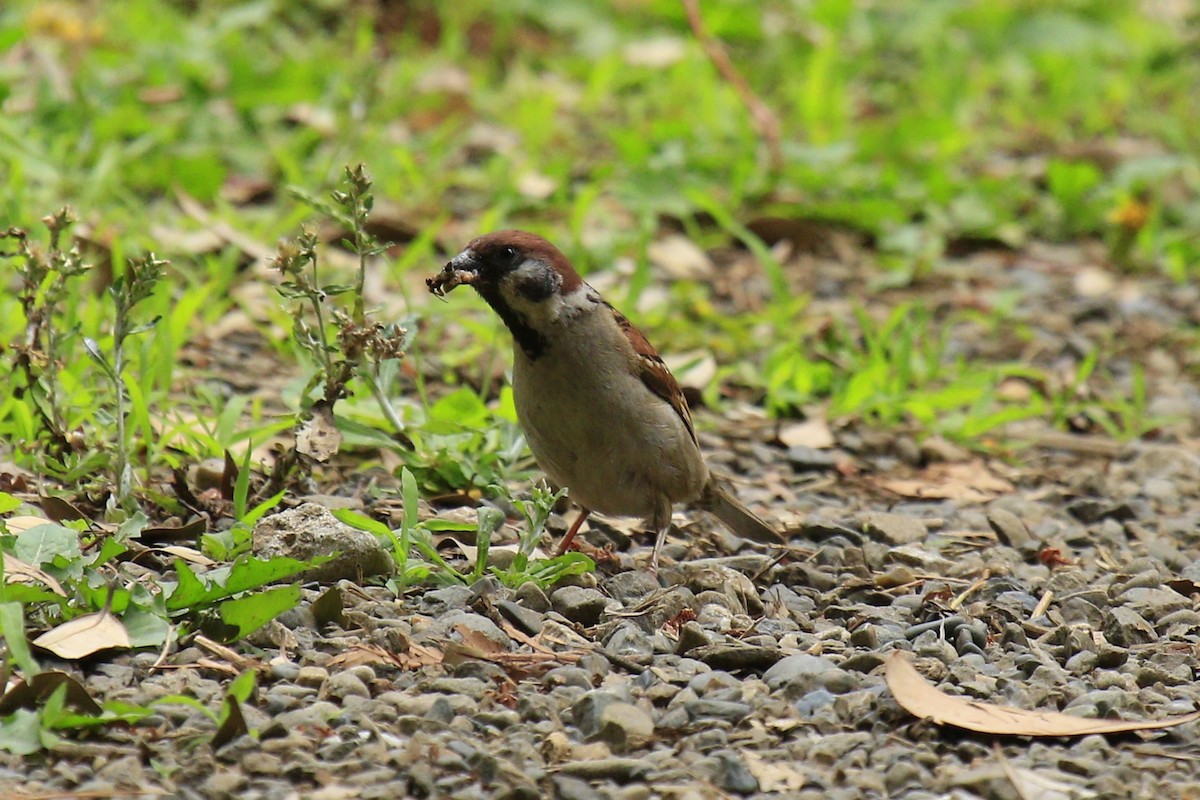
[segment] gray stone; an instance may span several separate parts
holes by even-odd
[[[637,623],[641,628],[649,633],[658,632],[667,622],[678,618],[680,614],[686,610],[694,612],[698,610],[698,605],[695,597],[691,590],[681,586],[675,586],[658,595],[651,606],[644,615],[635,618]]]
[[[987,522],[1002,543],[1014,548],[1020,548],[1032,542],[1032,536],[1024,522],[1010,511],[1000,508],[993,508],[987,512]]]
[[[319,689],[329,677],[329,672],[323,667],[311,665],[305,665],[300,667],[295,678],[295,683],[301,686],[305,686]]]
[[[654,737],[654,723],[650,716],[640,708],[630,703],[616,702],[604,706],[599,713],[599,728],[596,737],[610,746],[614,752],[625,752],[647,745]]]
[[[730,643],[718,643],[695,648],[688,653],[689,657],[702,661],[714,669],[735,670],[754,670],[767,669],[783,656],[779,648],[754,646]]]
[[[1120,648],[1127,648],[1136,644],[1147,644],[1158,640],[1158,633],[1154,630],[1154,626],[1133,609],[1118,605],[1107,614],[1104,619],[1104,637]]]
[[[366,698],[370,698],[370,691],[366,684],[356,675],[347,671],[333,674],[325,682],[322,692],[324,696],[341,700],[351,696],[356,696]]]
[[[617,625],[608,636],[604,643],[606,650],[618,655],[629,656],[650,656],[654,651],[654,645],[651,637],[641,627],[630,621],[624,621]]]
[[[545,618],[544,614],[508,600],[503,600],[495,605],[501,614],[519,630],[528,635],[533,636],[539,633]]]
[[[676,653],[682,655],[694,649],[711,643],[707,634],[698,621],[693,620],[685,623],[680,629]]]
[[[711,564],[694,565],[685,563],[681,566],[686,586],[696,597],[697,603],[712,602],[712,599],[701,598],[702,593],[713,592],[729,599],[726,605],[733,613],[748,613],[755,616],[763,614],[763,605],[756,588],[751,580],[744,574],[726,566]]]
[[[750,714],[752,709],[748,703],[703,699],[686,701],[683,705],[689,716],[692,720],[707,719],[716,719],[734,723],[739,722]]]
[[[476,678],[434,677],[420,683],[419,687],[422,691],[444,694],[459,695],[476,700],[482,699],[493,687],[482,680]]]
[[[795,684],[800,687],[801,692],[805,688],[820,684],[814,680],[823,673],[835,669],[836,665],[828,658],[801,653],[782,658],[763,674],[763,679],[772,691]]]
[[[588,672],[576,666],[562,666],[548,671],[541,679],[542,685],[549,688],[560,686],[573,686],[588,691],[594,688],[591,678]]]
[[[1192,606],[1190,601],[1174,590],[1162,588],[1134,587],[1123,592],[1117,599],[1131,609],[1152,622],[1172,612]]]
[[[650,594],[661,588],[657,578],[645,570],[630,570],[615,574],[604,582],[604,590],[613,598],[626,607],[634,605]]]
[[[428,591],[422,594],[417,607],[422,614],[436,617],[451,611],[463,610],[468,607],[473,597],[472,591],[469,587],[454,585]]]
[[[790,465],[798,472],[830,470],[836,468],[837,460],[835,453],[803,445],[791,445],[786,452],[786,457]]]
[[[554,610],[570,621],[586,626],[592,626],[598,623],[610,600],[598,590],[574,586],[565,586],[553,592],[550,599]]]
[[[571,710],[573,721],[583,737],[589,739],[596,737],[599,733],[603,724],[602,713],[607,706],[623,701],[621,697],[603,690],[591,690],[582,695],[572,706]]]
[[[726,750],[714,753],[712,757],[715,767],[713,777],[714,783],[720,788],[733,793],[743,795],[753,794],[759,790],[759,782],[749,770],[743,758],[735,752]]]
[[[813,717],[823,710],[832,708],[837,697],[825,689],[817,689],[802,696],[793,706],[801,717],[808,719]]]
[[[898,514],[882,512],[869,512],[860,516],[863,531],[875,539],[895,545],[904,545],[922,541],[928,536],[928,529],[921,520]]]
[[[860,685],[860,677],[841,668],[836,668],[822,673],[819,677],[820,683],[829,691],[835,694],[844,694],[856,690]]]
[[[509,636],[488,618],[481,615],[461,610],[453,610],[439,617],[431,628],[431,636],[435,639],[449,638],[453,640],[461,639],[464,631],[470,635],[483,637],[491,641],[498,649],[506,651],[511,649],[512,643]]]
[[[332,559],[303,573],[303,580],[330,583],[343,579],[357,581],[366,576],[394,574],[395,568],[391,554],[371,533],[353,528],[339,521],[324,507],[311,503],[265,517],[256,524],[252,536],[254,554],[262,558],[287,557],[308,561],[320,556],[335,555]],[[291,575],[287,580],[295,581]]]
[[[527,609],[544,614],[552,609],[549,598],[539,586],[532,582],[526,582],[517,588],[515,595],[515,600]]]
[[[277,680],[288,681],[295,681],[300,673],[300,666],[294,662],[288,661],[278,661],[270,664],[270,675]]]
[[[575,777],[560,774],[552,777],[551,781],[555,791],[555,797],[559,800],[602,800],[603,796],[587,782]]]
[[[578,777],[584,780],[612,780],[620,782],[644,779],[654,767],[644,759],[621,757],[611,757],[582,761],[566,762],[559,767],[559,774]]]

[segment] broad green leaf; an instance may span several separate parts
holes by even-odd
[[[218,721],[218,714],[210,709],[194,697],[180,694],[174,694],[161,697],[151,701],[150,706],[167,705],[184,705],[200,711],[215,723]]]
[[[0,492],[0,514],[7,514],[21,506],[22,501],[8,493]]]
[[[12,554],[29,564],[37,566],[52,562],[57,556],[69,561],[80,558],[79,533],[56,523],[46,523],[29,529],[17,535]]]
[[[209,575],[204,582],[196,577],[182,560],[175,559],[175,567],[180,578],[179,584],[166,601],[167,610],[174,611],[203,605],[294,576],[330,558],[324,557],[307,562],[279,556],[265,561],[249,557],[239,560],[226,570],[213,571],[225,575]]]
[[[363,514],[347,509],[333,509],[331,512],[336,519],[354,528],[372,533],[377,536],[390,537],[392,532],[386,525]],[[466,530],[472,530],[475,526],[467,525]]]
[[[296,606],[300,602],[301,590],[298,584],[276,587],[244,597],[225,601],[218,606],[220,616],[223,622],[238,629],[238,638],[244,637],[284,612]]]
[[[20,603],[12,602],[0,603],[0,633],[11,656],[23,674],[27,678],[39,673],[40,669],[33,657],[25,634],[23,608]]]
[[[130,606],[121,617],[127,632],[132,647],[159,647],[165,642],[170,633],[170,623],[160,615],[139,607]]]
[[[98,552],[89,565],[93,569],[107,563],[113,559],[127,551],[129,548],[115,537],[107,537],[103,541]]]
[[[18,709],[13,714],[0,718],[0,749],[19,755],[30,755],[44,748],[41,721],[38,712],[26,709]]]
[[[166,600],[166,608],[172,611],[187,608],[203,602],[208,590],[205,585],[196,576],[182,559],[175,559],[174,564],[177,575],[178,582],[175,588]]]
[[[247,702],[252,695],[256,687],[256,673],[252,670],[247,670],[237,677],[227,688],[226,695],[233,698],[239,702]]]

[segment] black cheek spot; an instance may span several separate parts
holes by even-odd
[[[532,302],[540,302],[549,298],[557,292],[559,287],[559,282],[552,271],[547,270],[536,275],[523,279],[516,285],[516,289],[523,298]]]

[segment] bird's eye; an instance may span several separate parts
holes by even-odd
[[[518,255],[518,251],[515,247],[507,246],[501,250],[502,257],[507,261],[515,261]]]

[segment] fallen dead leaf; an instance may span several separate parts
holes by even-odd
[[[935,463],[920,472],[916,478],[878,478],[873,481],[878,487],[906,497],[929,499],[948,499],[972,502],[984,502],[1014,491],[1013,484],[994,474],[983,461],[979,459],[961,463]]]
[[[558,183],[552,178],[537,172],[526,172],[518,177],[515,184],[519,193],[526,198],[537,200],[544,200],[552,196],[557,189]]]
[[[479,631],[462,624],[454,626],[453,631],[461,637],[460,645],[464,648],[487,656],[508,652],[501,643],[496,641]]]
[[[380,646],[372,644],[357,644],[330,659],[327,665],[346,668],[361,665],[383,664],[395,666],[404,669],[415,669],[443,662],[443,654],[439,649],[408,642],[405,652],[392,652]]]
[[[3,525],[10,534],[17,535],[37,526],[47,524],[52,524],[52,520],[43,517],[28,515],[17,515],[3,520]]]
[[[1056,712],[1035,711],[965,699],[948,694],[936,688],[921,676],[903,651],[895,650],[887,659],[885,679],[889,689],[899,705],[917,717],[937,723],[982,733],[998,735],[1063,737],[1096,734],[1110,734],[1166,728],[1200,720],[1200,711],[1156,720],[1129,721],[1125,720],[1084,718]]]
[[[102,713],[102,708],[94,700],[80,681],[65,672],[52,670],[36,674],[28,680],[18,683],[0,698],[0,717],[7,716],[19,708],[35,708],[46,701],[61,685],[66,687],[64,700],[67,706],[86,714],[95,716]]]
[[[786,762],[775,761],[769,762],[750,750],[743,750],[742,754],[749,772],[759,781],[759,792],[768,793],[790,791],[798,791],[804,787],[806,780],[805,774],[800,770]]]
[[[16,583],[41,583],[62,597],[68,596],[59,582],[52,576],[40,569],[5,553],[3,553],[3,572],[6,581]]]
[[[784,447],[802,446],[817,449],[826,449],[834,446],[835,440],[825,420],[820,418],[813,418],[804,421],[781,425],[777,434],[777,438]]]
[[[666,68],[682,60],[687,54],[687,42],[679,37],[664,35],[638,41],[629,42],[623,49],[624,60],[628,65],[658,69]]]
[[[64,659],[77,660],[102,650],[117,648],[127,649],[132,646],[128,633],[122,622],[106,610],[72,619],[42,634],[31,642],[35,646],[47,650]]]
[[[662,239],[651,242],[647,245],[646,253],[649,261],[671,278],[677,280],[710,280],[714,274],[714,265],[708,254],[698,245],[686,236],[678,235],[671,235]]]
[[[324,462],[338,452],[342,439],[341,433],[337,430],[331,407],[323,402],[317,402],[312,408],[312,416],[301,425],[296,435],[296,447],[299,452],[319,462]]]
[[[158,552],[162,552],[190,563],[196,564],[202,566],[211,567],[218,563],[194,548],[180,545],[168,545],[150,549]]]
[[[434,538],[435,544],[439,550],[446,549],[457,550],[465,560],[469,568],[474,568],[478,560],[478,548],[464,543],[450,535],[441,535]],[[500,545],[491,545],[488,549],[489,553],[502,552],[518,553],[520,549],[520,543],[512,543]],[[550,556],[540,547],[535,547],[529,556],[531,560],[546,559]]]

